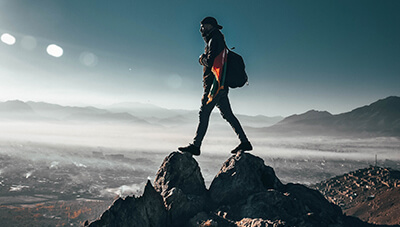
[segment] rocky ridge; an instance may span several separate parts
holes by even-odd
[[[333,227],[350,226],[371,226],[358,219],[344,216],[340,207],[330,202],[318,191],[299,184],[282,184],[275,174],[273,168],[266,166],[261,158],[248,153],[240,153],[233,155],[225,162],[207,190],[198,164],[190,154],[175,152],[171,152],[164,160],[156,175],[153,186],[148,181],[143,196],[136,198],[132,196],[117,199],[111,207],[97,220],[87,225],[92,227],[99,226],[166,226],[170,227],[187,226],[234,226],[238,227],[299,226],[329,226]]]

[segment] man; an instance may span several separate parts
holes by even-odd
[[[240,141],[239,145],[230,152],[232,153],[236,153],[240,151],[248,151],[252,150],[252,146],[247,137],[240,123],[233,113],[228,98],[228,86],[224,87],[224,66],[226,66],[227,48],[223,35],[220,30],[220,29],[224,28],[218,24],[216,19],[212,17],[206,17],[201,22],[200,32],[206,44],[205,51],[199,58],[199,63],[204,66],[203,71],[203,84],[204,90],[199,113],[199,122],[193,142],[187,146],[177,148],[181,151],[190,153],[194,155],[200,155],[200,148],[208,127],[210,115],[215,105],[220,111],[222,116],[231,126],[237,135]]]

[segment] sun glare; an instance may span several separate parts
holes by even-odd
[[[47,47],[47,53],[52,56],[57,58],[62,56],[63,54],[63,50],[60,46],[53,44],[52,44]]]
[[[92,53],[88,52],[84,52],[80,55],[80,59],[79,59],[82,64],[88,66],[93,66],[97,65],[98,59],[96,55]]]
[[[7,33],[4,33],[1,37],[1,41],[8,45],[14,45],[16,41],[16,38],[13,36]]]

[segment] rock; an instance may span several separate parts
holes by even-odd
[[[200,168],[197,162],[190,154],[177,152],[172,152],[163,162],[157,174],[154,182],[155,188],[163,197],[165,206],[166,206],[172,226],[181,226],[188,222],[192,217],[200,212],[207,210],[207,190],[205,186],[204,179],[201,173]]]
[[[236,226],[239,227],[281,227],[285,226],[285,223],[279,220],[273,222],[273,221],[268,220],[264,220],[260,218],[253,219],[249,218],[245,218],[241,220],[237,222],[236,221]]]
[[[275,190],[269,190],[265,192],[256,193],[248,198],[245,204],[233,209],[238,211],[236,212],[232,212],[232,214],[236,220],[247,217],[248,218],[261,218],[264,220],[281,221],[285,223],[289,226],[328,226],[340,223],[341,221],[342,213],[339,207],[328,202],[318,191],[310,189],[302,185],[297,185],[289,184],[285,193]]]
[[[326,225],[334,223],[340,222],[339,218],[343,215],[341,209],[336,205],[327,201],[324,197],[319,191],[312,189],[300,184],[292,184],[290,183],[285,186],[285,192],[289,193],[289,197],[293,198],[305,208],[304,212],[308,212],[309,216],[316,220],[323,225]]]
[[[161,166],[156,175],[154,182],[154,188],[164,196],[166,195],[168,191],[175,187],[181,189],[185,194],[200,195],[205,195],[207,191],[204,181],[204,179],[201,173],[200,168],[196,160],[188,153],[173,152],[165,158]]]
[[[117,199],[108,210],[104,212],[100,219],[90,224],[89,226],[149,226],[156,227],[160,226],[177,227],[201,227],[205,226],[226,227],[272,227],[291,226],[314,227],[325,226],[329,227],[374,226],[363,222],[356,218],[348,217],[344,215],[339,207],[325,199],[323,195],[318,191],[299,184],[290,184],[283,185],[276,176],[272,168],[265,165],[262,159],[251,154],[245,153],[240,153],[232,156],[224,163],[221,169],[214,179],[208,192],[205,186],[204,181],[197,162],[191,155],[172,151],[164,160],[156,176],[153,188],[148,181],[143,196],[138,198],[130,197]]]
[[[103,213],[99,220],[97,220],[89,224],[90,227],[101,227],[105,226],[112,227],[126,226],[127,227],[131,226],[133,227],[137,226],[150,227],[164,227],[167,222],[167,212],[164,206],[162,197],[153,187],[149,180],[145,187],[144,191],[143,196],[136,198],[133,196],[129,196],[124,199],[120,198],[115,201],[110,208]]]
[[[249,153],[243,153],[239,152],[239,153],[229,158],[223,165],[219,172],[213,180],[210,186],[209,192],[212,199],[217,205],[231,205],[236,203],[243,199],[247,198],[253,194],[266,191],[269,189],[275,189],[279,190],[283,188],[283,185],[276,176],[274,171],[271,167],[264,165],[264,160]]]

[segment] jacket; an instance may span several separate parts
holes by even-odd
[[[220,31],[219,29],[214,29],[216,30],[211,31],[204,39],[206,43],[205,50],[203,54],[201,56],[199,60],[199,63],[204,66],[203,71],[203,80],[204,88],[209,89],[211,86],[213,82],[214,78],[214,76],[211,70],[212,67],[215,59],[224,49],[226,46],[225,40],[223,35]]]

